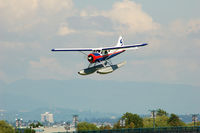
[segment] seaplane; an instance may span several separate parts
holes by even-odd
[[[51,51],[56,52],[58,51],[75,52],[75,51],[80,52],[85,55],[87,56],[87,61],[88,59],[89,63],[88,67],[79,71],[78,74],[83,75],[87,75],[97,72],[95,73],[102,74],[106,74],[111,73],[126,64],[126,61],[116,64],[112,64],[111,59],[112,58],[126,51],[127,50],[137,49],[140,47],[148,45],[147,43],[130,45],[124,45],[123,39],[122,36],[120,36],[116,45],[112,47],[93,48],[56,48],[51,50]],[[92,52],[88,54],[87,54],[84,52]]]

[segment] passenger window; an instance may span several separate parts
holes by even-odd
[[[107,50],[103,53],[108,54],[108,51]]]

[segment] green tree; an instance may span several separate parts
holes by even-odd
[[[119,121],[115,123],[114,122],[113,129],[118,129],[122,128],[120,125],[120,121]]]
[[[134,128],[135,126],[133,122],[131,122],[129,126],[129,128]]]
[[[17,129],[16,128],[15,133],[35,133],[35,130],[34,130],[30,128],[27,128],[23,129]]]
[[[169,117],[167,116],[163,116],[165,115],[161,116],[157,116],[155,119],[155,127],[168,127],[169,125],[168,126],[168,121]],[[143,121],[144,127],[147,128],[153,128],[153,119],[151,118],[144,118]]]
[[[108,130],[112,129],[110,125],[106,125],[104,126],[103,124],[102,127],[101,125],[99,129],[102,130]]]
[[[157,116],[155,120],[155,123],[156,127],[165,127],[169,126],[168,123],[169,117],[164,115],[160,116]]]
[[[139,128],[143,127],[143,120],[139,115],[135,114],[133,114],[128,112],[124,114],[121,119],[124,119],[125,121],[125,127],[128,128],[132,127],[134,125],[135,128]],[[131,124],[132,123],[134,124]]]
[[[194,122],[190,122],[190,123],[185,124],[188,126],[194,126]],[[200,126],[200,121],[199,121],[195,123],[196,126]]]
[[[101,130],[104,130],[104,125],[102,125],[98,128]]]
[[[0,133],[14,133],[14,128],[6,122],[2,120],[0,120]]]
[[[151,118],[144,118],[143,121],[143,127],[146,128],[152,128],[153,126],[153,119]]]
[[[77,127],[78,131],[84,131],[95,130],[99,130],[98,127],[94,124],[86,122],[82,122],[78,123]]]
[[[39,122],[37,122],[36,127],[40,127],[44,125]]]
[[[32,123],[28,125],[31,126],[29,127],[36,128],[36,125],[33,123]]]
[[[37,124],[33,123],[29,124],[30,127],[35,128],[43,126],[40,122],[35,123]]]
[[[26,128],[25,130],[24,128],[24,133],[35,133],[35,130],[34,130],[30,128]]]
[[[171,114],[168,121],[169,126],[175,126],[173,127],[181,126],[185,126],[185,123],[184,122],[180,120],[178,116],[174,114]]]
[[[168,116],[168,114],[165,110],[159,109],[156,111],[156,116]]]

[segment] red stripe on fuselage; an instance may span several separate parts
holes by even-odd
[[[95,63],[98,59],[100,59],[100,58],[105,58],[105,59],[102,60],[105,60],[106,59],[105,57],[108,57],[114,55],[115,54],[121,53],[124,52],[125,50],[122,50],[117,52],[114,52],[106,55],[99,55],[99,56],[96,56],[92,53],[87,56],[91,55],[93,57],[93,60],[92,61],[90,61],[90,63]],[[114,56],[113,56],[114,57]],[[111,58],[112,58],[112,57]]]

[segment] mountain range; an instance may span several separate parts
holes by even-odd
[[[2,115],[8,113],[8,119],[15,119],[17,113],[19,115],[23,115],[24,119],[31,120],[40,120],[40,114],[46,112],[50,112],[54,114],[55,120],[71,120],[74,113],[75,114],[79,114],[80,119],[105,118],[116,118],[126,112],[130,112],[140,114],[150,114],[149,110],[159,108],[163,109],[170,113],[183,114],[188,114],[197,113],[200,109],[198,106],[199,87],[190,85],[178,84],[155,83],[127,82],[121,82],[109,80],[88,80],[84,79],[70,80],[30,80],[24,79],[9,83],[0,82],[0,111]],[[105,113],[110,112],[112,113]]]

